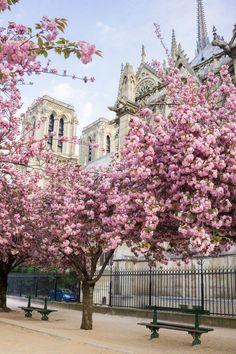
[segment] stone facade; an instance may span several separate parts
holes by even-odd
[[[36,140],[39,140],[51,133],[52,136],[48,139],[48,144],[54,152],[57,157],[61,159],[75,159],[75,143],[71,143],[72,137],[76,135],[76,129],[78,123],[74,108],[73,106],[60,101],[46,95],[45,95],[32,104],[25,114],[23,124],[22,135],[26,134],[26,139],[33,135]],[[59,136],[68,138],[68,141],[60,141]],[[25,132],[26,126],[30,126],[30,132]],[[42,123],[42,116],[44,120]]]
[[[105,118],[100,118],[85,128],[84,128],[80,143],[79,161],[81,166],[85,166],[90,163],[102,159],[106,160],[108,155],[109,156],[115,153],[118,149],[117,140],[116,142],[117,130],[116,123]],[[99,146],[95,148],[91,144],[95,144]]]

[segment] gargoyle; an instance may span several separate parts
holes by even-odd
[[[217,46],[222,49],[223,49],[224,52],[230,56],[231,52],[231,48],[229,43],[225,42],[224,38],[219,36],[216,31],[216,27],[214,25],[213,30],[213,39],[212,44],[213,46]]]

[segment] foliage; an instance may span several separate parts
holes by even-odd
[[[0,256],[0,262],[6,263],[13,268],[23,262],[32,255],[31,245],[34,233],[34,227],[31,216],[33,213],[32,195],[37,191],[37,177],[26,171],[23,172],[12,167],[12,170],[8,169],[8,174],[1,174],[0,187],[1,192],[0,199],[1,212],[0,214],[1,222],[0,245],[1,243]]]
[[[92,285],[97,281],[117,246],[121,244],[126,235],[123,229],[126,220],[121,216],[119,211],[121,207],[117,202],[119,197],[115,190],[111,189],[111,185],[105,171],[94,169],[84,170],[79,167],[72,164],[59,163],[54,166],[48,166],[47,173],[47,182],[43,190],[35,195],[35,203],[37,231],[41,236],[42,243],[39,248],[49,254],[54,258],[58,265],[63,270],[68,267],[75,270],[82,281],[88,279]],[[105,254],[105,260],[100,270],[99,274],[95,276],[96,267],[102,254]]]

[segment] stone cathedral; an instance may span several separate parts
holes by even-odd
[[[113,106],[108,108],[115,112],[115,118],[111,120],[102,117],[87,126],[83,129],[82,133],[79,157],[79,161],[82,166],[93,165],[108,165],[112,155],[118,153],[119,149],[124,143],[126,135],[128,131],[128,124],[131,117],[139,106],[147,106],[155,112],[161,111],[165,115],[166,107],[161,103],[163,99],[164,89],[152,67],[147,63],[145,50],[143,45],[141,56],[141,62],[137,70],[134,70],[132,65],[128,63],[124,66],[122,65],[121,69],[117,99]],[[228,64],[234,81],[236,83],[236,25],[234,26],[233,35],[229,43],[225,42],[223,38],[217,34],[216,29],[213,27],[213,42],[210,41],[208,35],[202,0],[197,0],[197,45],[195,57],[190,62],[181,46],[176,40],[175,31],[172,31],[171,56],[175,64],[180,70],[183,77],[189,74],[196,76],[201,81],[205,79],[209,71],[217,73],[223,64]],[[95,143],[99,145],[99,148],[93,149],[89,147],[89,143]]]

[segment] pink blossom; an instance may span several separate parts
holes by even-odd
[[[80,51],[81,59],[82,63],[86,64],[92,61],[92,56],[96,51],[96,47],[95,45],[91,45],[85,41],[79,41],[78,43],[78,47]]]
[[[0,11],[3,11],[7,9],[8,8],[8,4],[7,0],[0,0]]]

